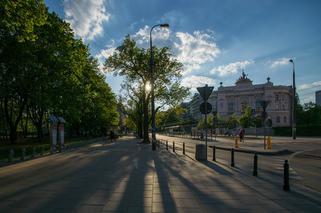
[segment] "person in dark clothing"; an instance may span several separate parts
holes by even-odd
[[[110,135],[110,140],[112,143],[115,139],[115,134],[113,130],[111,130],[110,133],[109,137]]]
[[[244,138],[245,132],[244,128],[240,128],[239,134],[240,140],[240,142],[244,142]]]

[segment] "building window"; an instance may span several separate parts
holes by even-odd
[[[235,103],[231,102],[229,103],[228,104],[228,112],[230,113],[234,112],[234,104]]]
[[[283,118],[283,122],[286,123],[287,123],[287,117],[285,115]]]
[[[261,100],[257,99],[255,103],[256,112],[258,112],[262,111],[261,103],[260,105]]]
[[[277,116],[276,121],[278,123],[280,123],[280,116]]]

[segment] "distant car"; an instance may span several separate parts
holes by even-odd
[[[236,128],[232,129],[229,129],[225,131],[224,135],[229,136],[234,136],[238,135],[238,129]]]

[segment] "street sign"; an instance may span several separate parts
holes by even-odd
[[[200,112],[203,114],[208,114],[212,111],[212,105],[209,103],[207,103],[207,110],[206,108],[207,112],[208,113],[206,113],[205,108],[205,102],[203,102],[200,106]]]
[[[208,100],[208,99],[212,92],[214,88],[215,87],[208,87],[207,83],[205,86],[206,87],[198,87],[197,89],[204,101]]]

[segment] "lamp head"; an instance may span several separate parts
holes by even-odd
[[[165,24],[160,24],[160,27],[165,28],[169,28],[169,24],[167,23],[163,23]]]
[[[293,59],[290,59],[289,61],[290,63],[294,63]]]

